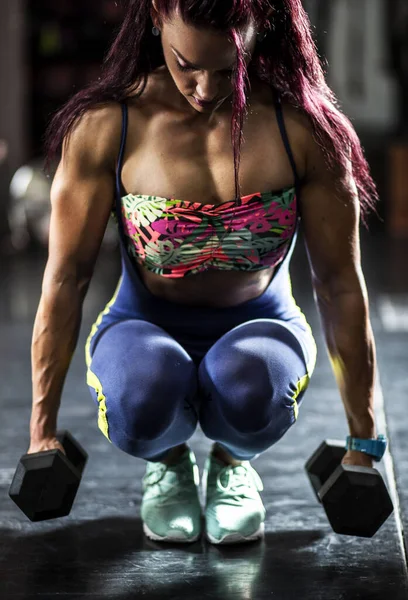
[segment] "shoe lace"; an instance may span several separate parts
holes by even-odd
[[[176,471],[166,464],[160,463],[155,464],[151,463],[148,470],[142,480],[143,491],[149,487],[158,486],[158,490],[159,494],[165,493],[168,496],[183,496],[182,488],[185,483],[189,483],[191,486],[191,468],[189,464],[177,465],[177,471]],[[198,485],[199,476],[198,467],[195,463],[193,466],[195,484]],[[169,481],[165,481],[165,476],[168,471],[176,475],[176,481],[173,479],[171,483]]]
[[[262,481],[258,474],[249,464],[247,465],[242,464],[238,466],[227,466],[220,471],[217,476],[216,484],[219,490],[223,492],[228,492],[238,497],[248,497],[248,487],[252,488],[254,487],[258,492],[264,489]]]

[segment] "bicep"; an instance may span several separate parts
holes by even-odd
[[[49,258],[55,269],[68,271],[79,278],[91,274],[99,251],[109,218],[114,196],[114,186],[113,179],[108,173],[85,177],[71,176],[70,170],[64,170],[61,166],[53,185],[51,197],[51,216],[49,250]]]
[[[109,131],[103,134],[103,139],[98,139],[92,135],[92,127],[98,124],[91,121],[86,129],[86,123],[72,137],[69,144],[65,149],[54,180],[51,193],[51,215],[49,249],[49,257],[46,276],[53,278],[73,279],[77,282],[87,282],[91,277],[108,222],[114,199],[115,188],[114,155]]]

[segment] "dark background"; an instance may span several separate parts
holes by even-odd
[[[304,463],[324,437],[344,439],[348,432],[345,414],[327,356],[322,328],[313,299],[305,249],[300,239],[291,263],[293,292],[315,335],[319,358],[296,425],[253,464],[266,485],[262,496],[267,510],[266,539],[260,543],[225,549],[213,547],[201,540],[184,548],[151,544],[143,535],[140,516],[141,482],[146,465],[109,444],[97,428],[96,410],[87,388],[84,348],[91,326],[114,292],[120,268],[112,239],[104,244],[84,306],[80,338],[65,384],[58,426],[69,429],[89,453],[90,458],[71,516],[42,524],[31,524],[8,497],[8,490],[20,455],[27,451],[31,402],[30,344],[47,252],[33,243],[50,207],[41,173],[43,131],[51,113],[88,81],[99,76],[101,62],[121,16],[120,7],[112,0],[0,0],[0,534],[0,600],[94,599],[131,600],[138,598],[228,600],[365,600],[407,600],[408,462],[407,364],[408,348],[408,92],[408,0],[305,0],[330,83],[361,138],[380,192],[379,218],[370,217],[370,231],[362,230],[362,260],[370,301],[370,315],[376,341],[379,373],[375,395],[378,432],[388,435],[390,449],[378,467],[392,495],[395,511],[373,539],[365,539],[334,535],[304,473]],[[8,192],[16,169],[35,160],[38,166],[19,177],[20,188],[25,176],[35,173],[29,192],[17,201]],[[211,443],[198,429],[191,443],[202,468]],[[10,236],[9,220],[20,227],[18,235]]]
[[[315,38],[331,84],[337,95],[344,111],[352,120],[360,136],[380,192],[379,219],[373,216],[369,222],[373,232],[385,231],[394,236],[408,235],[408,201],[404,193],[405,183],[403,166],[408,160],[405,152],[408,128],[408,2],[404,0],[303,0],[314,27]],[[0,240],[4,240],[8,228],[9,184],[17,168],[35,158],[41,161],[44,130],[51,114],[79,89],[99,76],[101,63],[124,13],[121,3],[113,0],[88,0],[81,2],[74,0],[2,0],[0,8],[0,77],[2,92],[0,96],[0,139],[8,149],[7,158],[2,160],[0,151]],[[0,248],[10,251],[9,244],[0,243]]]

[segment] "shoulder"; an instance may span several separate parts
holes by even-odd
[[[341,197],[343,204],[352,204],[352,210],[356,212],[356,186],[354,180],[351,160],[329,162],[328,157],[330,149],[324,145],[324,134],[317,139],[315,123],[306,111],[296,107],[286,100],[282,98],[282,108],[285,126],[301,179],[303,191],[302,197],[303,213],[305,215],[306,205],[311,203],[315,207],[319,205],[316,201],[317,190],[323,190],[321,194],[323,200],[329,198]],[[271,89],[272,98],[273,94]]]
[[[304,183],[316,181],[330,181],[345,182],[350,180],[351,170],[351,161],[346,161],[342,164],[338,161],[329,163],[328,157],[332,148],[329,148],[329,138],[325,139],[325,134],[324,129],[318,139],[316,133],[316,127],[311,116],[303,110],[296,108],[288,102],[283,102],[283,111],[286,125],[291,135],[302,150],[302,154],[304,158]]]
[[[111,102],[105,104],[93,107],[87,110],[76,122],[70,134],[64,141],[64,155],[75,155],[78,160],[83,160],[87,163],[91,162],[95,164],[114,166],[119,151],[122,128],[122,108],[120,104],[116,102]]]
[[[313,133],[313,129],[311,121],[304,111],[300,110],[283,98],[281,104],[284,124],[300,177],[304,180],[307,170],[307,163],[311,145],[314,143]],[[256,105],[261,108],[264,120],[271,118],[277,122],[275,98],[275,93],[269,84],[257,80],[254,86],[252,83]]]
[[[314,137],[312,121],[308,115],[302,110],[292,105],[286,100],[282,100],[282,110],[286,129],[287,129],[289,139],[293,147],[297,149],[301,162],[303,179],[307,178],[308,174],[310,158],[311,153],[317,145]]]

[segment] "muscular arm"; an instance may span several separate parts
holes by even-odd
[[[52,188],[51,199],[52,208],[48,260],[44,275],[41,298],[34,326],[32,345],[32,370],[33,402],[30,428],[32,452],[46,449],[47,441],[55,437],[58,411],[64,382],[77,342],[82,314],[82,307],[108,220],[114,196],[114,181],[115,159],[119,144],[118,137],[120,133],[120,107],[107,107],[93,111],[82,118],[65,147]]]
[[[346,172],[330,173],[326,167],[321,151],[310,136],[308,151],[307,182],[304,188],[302,199],[302,209],[305,239],[311,271],[316,303],[320,313],[330,359],[344,405],[351,436],[365,438],[375,437],[374,390],[376,363],[375,344],[369,314],[369,305],[366,285],[361,266],[359,227],[360,207],[356,187],[350,169]]]

